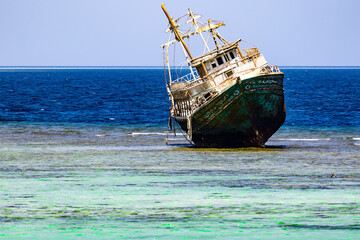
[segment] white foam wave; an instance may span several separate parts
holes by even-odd
[[[353,138],[353,140],[360,141],[360,138]]]
[[[138,145],[130,146],[73,146],[69,145],[61,146],[48,146],[36,147],[38,146],[31,147],[32,150],[48,152],[49,151],[64,152],[85,151],[83,152],[90,151],[128,151],[149,150],[163,150],[168,149],[168,146],[164,144],[164,145],[155,145],[146,146],[148,145],[142,146]],[[20,148],[13,148],[10,150],[15,151],[23,151],[28,150],[28,148],[24,148],[18,147]]]
[[[274,139],[272,140],[285,141],[328,141],[332,139],[330,138],[325,138],[321,139],[317,138],[315,139],[299,138],[300,139],[294,138],[291,138],[287,139]]]
[[[128,134],[131,135],[160,135],[165,136],[166,134],[167,133],[151,132],[135,132]]]

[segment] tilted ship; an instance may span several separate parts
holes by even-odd
[[[256,47],[241,50],[238,45],[245,40],[239,40],[232,42],[227,42],[216,29],[225,25],[223,22],[208,20],[206,24],[202,23],[198,20],[201,16],[195,14],[189,9],[186,15],[177,19],[172,19],[162,3],[162,8],[169,22],[169,27],[166,31],[171,33],[169,41],[163,45],[165,78],[171,103],[170,114],[171,118],[177,122],[190,140],[197,146],[202,147],[263,147],[266,142],[284,123],[286,115],[284,99],[283,79],[284,75],[277,66],[269,66],[264,57]],[[174,80],[169,58],[169,47],[176,43],[180,43],[191,72]],[[204,54],[194,58],[184,40],[198,34],[204,45]],[[181,20],[191,27],[184,32],[180,27]],[[214,49],[209,49],[209,38],[213,40]],[[203,35],[204,31],[209,34],[207,39]]]

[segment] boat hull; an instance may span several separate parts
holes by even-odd
[[[196,146],[203,147],[263,147],[266,142],[281,126],[284,123],[286,115],[284,99],[283,80],[284,76],[282,73],[259,76],[244,80],[238,80],[219,95],[193,113],[190,125],[185,121],[181,121],[175,117],[184,131],[188,132],[188,125],[191,126],[191,137]]]

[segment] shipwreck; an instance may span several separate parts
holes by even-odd
[[[283,79],[284,75],[277,66],[270,66],[256,47],[249,48],[241,50],[238,44],[246,42],[241,39],[231,42],[226,41],[219,33],[217,29],[226,25],[222,22],[209,20],[205,23],[200,22],[201,15],[195,14],[189,9],[185,15],[177,19],[171,18],[163,3],[161,6],[169,22],[169,28],[165,31],[170,33],[169,41],[162,46],[164,53],[164,68],[166,84],[171,104],[170,112],[171,120],[176,121],[185,133],[189,141],[200,147],[263,147],[267,141],[284,123],[286,115],[284,99]],[[187,74],[174,78],[174,68],[170,65],[169,52],[170,45],[178,43],[181,45],[189,70]],[[195,37],[195,35],[199,36],[204,47],[204,51],[200,56],[194,57],[184,39]],[[185,31],[180,28],[182,21],[188,27]]]

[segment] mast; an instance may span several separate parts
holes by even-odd
[[[214,34],[214,31],[211,27],[211,21],[212,20],[208,19],[209,28],[213,38],[215,44],[218,51],[219,51],[219,48],[217,43],[216,38]]]
[[[167,43],[162,45],[163,48],[167,50],[170,45],[180,41],[180,44],[193,77],[195,79],[197,78],[194,73],[192,66],[192,61],[194,59],[188,47],[185,43],[183,39],[188,38],[193,35],[199,34],[205,46],[204,52],[208,51],[210,54],[211,50],[209,48],[208,43],[203,36],[201,32],[210,31],[214,39],[217,50],[219,50],[219,46],[217,42],[216,37],[217,37],[222,41],[228,43],[217,33],[216,29],[220,27],[226,25],[222,22],[212,23],[210,19],[208,22],[208,25],[203,24],[196,19],[202,16],[194,16],[194,13],[188,8],[188,15],[189,17],[185,24],[192,23],[193,24],[187,32],[181,33],[177,28],[181,25],[177,22],[186,15],[183,16],[178,19],[173,19],[169,14],[165,8],[165,4],[162,2],[161,7],[166,16],[168,20],[170,25],[169,30],[174,33],[175,39],[170,41],[172,35]],[[207,70],[203,62],[201,64],[205,76],[208,75]],[[168,63],[169,75],[171,74],[170,69],[170,65],[167,57],[166,60]],[[192,31],[193,26],[195,26],[195,31]],[[171,83],[171,76],[170,81]]]
[[[184,42],[182,37],[178,31],[176,26],[173,20],[168,13],[165,8],[165,4],[163,3],[162,2],[161,7],[165,14],[168,19],[172,29],[175,35],[176,40],[180,41],[182,45],[186,51],[192,61],[193,58],[188,48]]]
[[[201,29],[199,28],[196,20],[193,13],[189,8],[188,10],[188,14],[189,14],[194,25],[197,33],[199,34],[205,46],[208,51],[209,53],[210,51],[210,50],[207,44],[207,43],[201,33]]]

